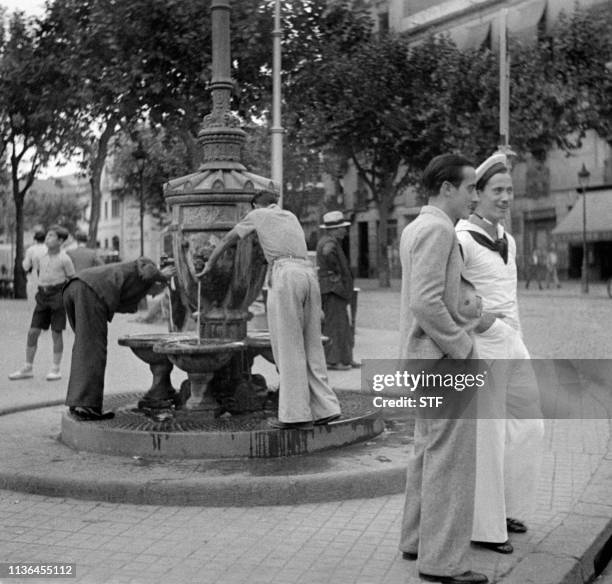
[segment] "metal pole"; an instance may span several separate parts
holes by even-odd
[[[587,246],[587,234],[586,227],[587,229],[586,210],[586,189],[583,185],[582,189],[583,205],[583,215],[582,238],[583,257],[582,262],[582,293],[589,293],[588,276]]]
[[[500,150],[505,152],[509,145],[509,71],[507,51],[507,9],[500,10],[499,27],[499,106],[499,140]]]
[[[281,208],[283,205],[283,129],[281,125],[281,42],[282,35],[281,20],[281,11],[280,0],[275,0],[275,10],[274,29],[272,33],[273,41],[273,87],[272,120],[271,134],[272,136],[272,153],[271,168],[272,180],[276,182],[279,186],[280,190],[278,203]]]

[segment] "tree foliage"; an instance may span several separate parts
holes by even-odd
[[[39,225],[45,229],[54,224],[58,224],[64,227],[73,235],[77,230],[78,224],[83,217],[83,209],[76,194],[62,193],[63,194],[41,192],[35,197],[30,197],[26,200],[24,208],[24,222],[26,227],[31,229]]]
[[[124,133],[118,136],[112,148],[112,163],[110,167],[110,171],[116,184],[122,185],[118,195],[139,197],[140,179],[134,155],[140,143],[146,155],[143,166],[143,187],[145,210],[163,222],[166,209],[166,205],[163,193],[164,184],[170,179],[190,173],[189,155],[183,141],[178,137],[167,132],[160,128],[154,130],[142,127],[139,132],[134,133],[130,136]]]
[[[596,17],[592,10],[577,7],[570,15],[562,13],[555,28],[550,35],[540,39],[536,44],[515,43],[511,48],[512,61],[511,92],[511,131],[513,144],[522,153],[530,152],[540,159],[544,159],[547,149],[556,146],[568,152],[580,147],[587,130],[592,129],[607,139],[612,133],[612,77],[605,64],[612,59],[612,18],[608,16]]]
[[[70,122],[61,112],[62,99],[59,89],[62,79],[53,75],[54,57],[46,52],[39,42],[39,28],[33,20],[25,17],[22,12],[17,11],[12,14],[0,38],[0,159],[8,158],[10,178],[15,212],[15,231],[16,251],[14,271],[15,297],[24,298],[26,294],[26,280],[21,264],[24,248],[23,239],[24,216],[23,211],[25,198],[39,170],[49,159],[60,151],[70,129]]]

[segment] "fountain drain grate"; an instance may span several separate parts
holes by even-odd
[[[262,412],[258,412],[210,420],[200,413],[192,411],[178,410],[173,412],[173,419],[158,423],[136,409],[136,403],[143,397],[144,393],[122,393],[110,395],[105,398],[105,408],[115,410],[116,414],[115,418],[97,423],[97,426],[110,429],[140,432],[186,433],[193,432],[213,432],[218,433],[247,432],[261,430],[269,430],[266,415]],[[371,396],[363,395],[356,392],[342,392],[338,394],[343,416],[340,421],[368,416],[375,412]]]

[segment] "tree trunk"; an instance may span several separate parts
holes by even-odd
[[[387,250],[387,227],[389,212],[384,197],[380,197],[383,199],[378,205],[379,217],[377,239],[377,259],[379,286],[382,288],[390,288],[390,273]]]
[[[19,184],[13,186],[13,193],[15,208],[15,243],[14,278],[14,294],[16,299],[27,299],[27,281],[25,272],[22,266],[24,255],[24,219],[23,215],[24,197],[19,192]]]
[[[88,239],[88,247],[96,248],[97,244],[97,233],[101,209],[101,178],[107,156],[109,141],[114,134],[117,123],[116,119],[111,117],[108,121],[106,126],[100,137],[97,152],[91,156],[91,172],[90,176],[91,198],[91,206]]]

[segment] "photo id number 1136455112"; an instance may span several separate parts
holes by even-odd
[[[0,578],[39,578],[43,577],[48,578],[69,578],[76,577],[76,564],[70,563],[46,563],[24,562],[5,562],[0,564]]]

